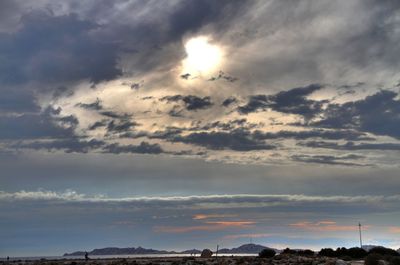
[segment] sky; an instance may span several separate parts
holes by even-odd
[[[0,235],[0,256],[26,256],[61,255],[66,252],[113,246],[175,250],[234,247],[251,242],[277,248],[295,248],[350,247],[359,245],[357,223],[363,224],[363,243],[400,248],[400,180],[399,176],[400,130],[400,2],[388,0],[253,0],[200,0],[113,0],[41,0],[37,1],[3,0],[0,4]]]

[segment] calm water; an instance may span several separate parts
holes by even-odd
[[[90,259],[111,259],[132,258],[151,258],[174,257],[189,257],[192,255],[188,254],[138,254],[136,255],[97,255],[99,256],[93,255],[89,255]],[[65,259],[67,260],[80,259],[84,259],[84,257],[82,256],[39,256],[35,257],[10,257],[10,261],[17,260],[38,260],[42,259],[53,260],[61,260]],[[221,253],[217,255],[220,256],[257,256],[257,254],[238,253],[230,254],[221,254]],[[6,259],[7,258],[1,256],[0,261],[5,261]],[[197,254],[194,256],[199,257],[200,255],[201,254]]]

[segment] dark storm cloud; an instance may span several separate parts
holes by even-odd
[[[88,79],[93,82],[113,79],[121,74],[121,70],[117,66],[116,45],[96,38],[90,32],[100,27],[92,22],[81,20],[75,15],[54,16],[44,12],[32,12],[21,17],[21,28],[13,34],[0,34],[0,52],[1,56],[0,71],[0,82],[5,83],[22,83],[30,81],[49,82],[67,82]]]
[[[183,109],[178,105],[174,105],[172,109],[168,112],[168,115],[172,117],[178,117],[176,118],[184,117],[183,113],[182,115]]]
[[[349,128],[372,133],[378,135],[385,135],[397,138],[400,138],[400,100],[395,98],[399,95],[392,91],[386,90],[382,90],[375,94],[367,97],[361,100],[339,104],[329,104],[327,108],[324,112],[323,118],[319,121],[311,123],[313,126],[330,128]]]
[[[18,149],[22,148],[27,149],[41,150],[43,149],[49,151],[61,150],[67,153],[87,153],[91,151],[100,150],[104,153],[118,154],[123,153],[151,154],[157,154],[166,153],[159,144],[152,144],[144,141],[137,145],[121,145],[117,143],[110,144],[106,144],[104,141],[95,139],[87,140],[75,138],[71,138],[69,139],[48,141],[18,142],[8,146],[9,148]]]
[[[99,112],[101,115],[111,118],[124,120],[129,119],[132,115],[125,113],[120,113],[112,111],[103,111]]]
[[[362,143],[346,142],[345,144],[341,144],[334,142],[314,141],[310,141],[308,142],[302,142],[298,143],[298,145],[312,148],[321,148],[339,150],[355,150],[353,151],[360,150],[385,150],[389,151],[391,150],[396,151],[400,150],[400,144],[396,143]]]
[[[238,80],[238,78],[231,76],[227,74],[222,71],[219,71],[218,75],[210,78],[208,81],[214,81],[221,80],[219,79],[225,80],[232,83]]]
[[[134,127],[140,124],[130,121],[119,121],[113,120],[109,122],[106,128],[109,133],[114,133],[125,132],[130,130]]]
[[[92,124],[88,127],[88,130],[94,130],[98,128],[107,126],[108,121],[107,120],[103,120],[101,121],[97,121]]]
[[[250,131],[245,128],[241,128],[246,120],[240,120],[234,120],[231,124],[218,122],[213,124],[208,124],[203,127],[181,128],[170,127],[163,131],[157,131],[151,134],[147,134],[147,137],[154,139],[160,139],[172,142],[179,142],[201,146],[213,150],[226,150],[241,151],[264,150],[276,149],[275,145],[265,143],[265,141],[257,138]],[[187,134],[182,134],[186,131],[196,130],[199,129],[205,129],[210,131],[202,132],[194,132]],[[213,131],[217,128],[221,130],[225,129],[229,131]]]
[[[109,27],[98,34],[103,38],[116,40],[120,45],[119,51],[124,53],[126,63],[130,71],[137,73],[146,73],[160,69],[169,69],[181,61],[185,56],[182,41],[186,35],[199,33],[203,26],[211,26],[210,31],[215,32],[223,31],[229,27],[229,23],[237,18],[237,14],[241,13],[247,10],[251,7],[251,3],[236,0],[232,1],[223,0],[219,1],[206,0],[202,1],[189,0],[187,1],[178,1],[171,5],[166,5],[164,9],[159,9],[158,5],[151,2],[142,3],[134,2],[126,4],[127,10],[138,10],[143,9],[156,10],[146,14],[146,19],[134,20],[128,23],[118,20],[115,24],[107,25]],[[121,12],[120,8],[114,3],[107,3],[106,9],[116,12]],[[97,10],[99,14],[95,14],[95,19],[102,20],[101,16],[104,10]]]
[[[103,151],[106,153],[120,154],[121,153],[128,153],[149,154],[157,154],[164,153],[164,151],[159,144],[152,144],[144,141],[137,145],[121,145],[116,143],[107,145],[103,147]]]
[[[351,160],[356,160],[361,159],[366,157],[362,156],[361,156],[353,154],[349,154],[349,155],[340,156],[322,155],[294,155],[290,157],[295,161],[306,163],[312,163],[327,164],[331,165],[352,166],[366,166],[366,165],[358,163],[350,162],[345,162],[348,160],[353,161]]]
[[[77,106],[85,109],[92,110],[102,110],[103,108],[102,103],[101,105],[101,100],[97,98],[95,102],[89,103],[79,103],[75,105]]]
[[[180,78],[185,79],[183,80],[188,80],[191,75],[192,74],[187,73],[185,74],[180,75]]]
[[[307,97],[314,92],[324,87],[318,84],[311,84],[311,85],[303,87],[294,88],[287,91],[282,91],[276,94],[272,95],[258,95],[250,96],[248,103],[242,106],[238,107],[239,113],[246,114],[260,110],[271,109],[278,112],[302,115],[307,119],[313,118],[317,114],[321,112],[323,104],[327,101],[318,101],[307,99]]]
[[[295,114],[301,115],[307,118],[312,118],[321,111],[324,101],[318,101],[312,100],[305,98],[314,92],[324,87],[319,84],[311,84],[310,86],[294,88],[288,91],[283,91],[276,94],[270,97],[271,105],[270,105],[272,109],[279,112]]]
[[[227,107],[231,105],[232,104],[237,102],[237,98],[230,96],[232,97],[227,98],[223,101],[221,105],[225,107]]]
[[[189,131],[199,131],[199,130],[203,131],[216,130],[216,129],[226,131],[231,131],[235,129],[239,128],[243,130],[249,130],[255,128],[261,124],[247,122],[247,119],[233,119],[235,120],[230,120],[225,122],[221,121],[217,121],[201,125],[201,123],[193,123],[194,126],[186,129]]]
[[[195,32],[203,26],[212,22],[217,29],[222,29],[228,26],[230,20],[234,20],[237,14],[246,10],[251,7],[251,2],[236,0],[232,1],[226,0],[216,1],[208,0],[202,1],[190,0],[188,1],[181,1],[175,10],[171,15],[168,22],[170,30],[169,35],[173,38],[179,38],[188,32]]]
[[[175,95],[173,96],[166,96],[161,98],[160,101],[165,101],[169,103],[172,102],[177,102],[181,101],[185,104],[185,109],[189,111],[195,111],[201,109],[205,109],[209,108],[213,106],[213,104],[210,97],[208,96],[202,98],[197,96],[191,95],[184,96],[180,95]]]
[[[259,110],[264,110],[269,107],[268,100],[269,102],[268,96],[264,95],[253,95],[249,97],[249,100],[247,104],[242,106],[238,107],[238,111],[243,114],[248,114],[252,112],[255,112]]]
[[[293,139],[297,140],[312,139],[343,140],[361,141],[362,140],[375,140],[364,133],[351,130],[317,130],[317,129],[306,131],[279,131],[275,133],[265,132],[258,130],[251,130],[257,128],[260,124],[250,123],[245,119],[237,119],[226,122],[217,121],[203,125],[199,124],[195,124],[191,127],[186,128],[168,127],[162,131],[157,131],[153,133],[147,133],[136,135],[132,135],[132,138],[142,137],[145,136],[151,139],[160,139],[172,142],[179,142],[198,145],[209,149],[216,150],[230,149],[236,151],[266,150],[278,148],[275,145],[266,143],[265,140],[282,140]],[[124,135],[124,137],[129,137],[129,135]],[[191,132],[186,135],[185,132]]]
[[[58,150],[62,150],[68,153],[86,153],[102,146],[105,144],[103,141],[94,139],[88,141],[86,140],[82,140],[75,138],[72,138],[63,140],[45,141],[37,141],[29,143],[25,143],[21,142],[11,145],[10,147],[15,148],[24,148],[38,150],[44,149],[50,151]]]
[[[277,148],[274,145],[268,144],[263,141],[255,139],[252,136],[249,132],[242,130],[236,130],[229,132],[218,132],[214,131],[206,132],[192,133],[188,135],[182,136],[176,136],[168,140],[175,142],[180,142],[202,146],[210,149],[217,150],[221,150],[228,149],[236,151],[268,150]]]
[[[59,86],[55,88],[52,97],[54,99],[58,99],[64,96],[65,97],[71,96],[75,93],[72,90],[67,88],[68,87],[63,86]]]
[[[171,142],[179,142],[201,146],[213,150],[226,150],[241,151],[264,150],[269,150],[277,148],[274,145],[265,143],[265,141],[254,138],[254,135],[249,131],[245,129],[234,129],[230,131],[215,131],[210,129],[213,128],[229,126],[235,127],[232,123],[231,125],[226,124],[218,123],[212,125],[213,127],[206,127],[212,131],[204,132],[197,132],[186,134],[181,134],[185,131],[189,131],[194,128],[185,129],[177,128],[168,128],[163,131],[159,131],[146,135],[150,138],[157,139],[162,139]],[[236,124],[242,124],[244,120],[237,120]],[[204,125],[207,126],[212,126],[210,125]]]
[[[375,140],[371,137],[368,137],[366,133],[361,132],[352,130],[331,130],[313,129],[315,130],[299,131],[281,131],[274,133],[258,131],[254,131],[255,138],[260,139],[277,139],[281,138],[284,139],[290,139],[290,138],[298,140],[313,138],[319,138],[333,140],[339,140],[343,139],[348,140]]]
[[[0,111],[3,112],[37,112],[41,109],[36,102],[36,99],[33,92],[28,90],[24,90],[20,88],[7,88],[8,86],[0,88],[1,97],[0,95]]]
[[[0,139],[24,139],[47,138],[66,138],[74,136],[74,131],[79,121],[73,116],[60,116],[59,114],[61,110],[49,107],[40,113],[36,113],[17,115],[0,116],[0,135]]]

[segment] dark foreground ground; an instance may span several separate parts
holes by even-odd
[[[0,265],[182,265],[243,265],[288,265],[292,264],[303,265],[363,265],[364,261],[344,261],[336,258],[318,257],[313,257],[289,256],[283,257],[279,255],[272,258],[244,257],[223,257],[204,259],[206,258],[192,257],[179,257],[157,258],[108,259],[99,259],[86,261],[82,260],[50,260],[28,261],[21,260],[7,262],[1,261]]]

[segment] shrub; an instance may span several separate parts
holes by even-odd
[[[367,251],[364,250],[364,249],[356,247],[354,247],[347,250],[348,257],[349,256],[354,259],[360,259],[365,257],[366,255],[367,257]]]
[[[366,256],[365,261],[365,265],[379,265],[379,260],[382,259],[382,256],[378,254],[374,253],[373,253]]]
[[[320,250],[318,254],[318,255],[328,257],[336,257],[337,255],[337,254],[333,249],[329,248],[324,248]]]
[[[389,258],[389,264],[392,265],[400,265],[400,257],[396,257],[392,256],[393,257]]]
[[[396,251],[392,249],[383,247],[374,247],[376,248],[372,248],[368,253],[369,254],[376,254],[392,256],[400,256],[400,254]]]
[[[302,256],[314,256],[315,252],[314,254],[314,251],[307,249],[305,250],[299,250],[297,253]]]
[[[297,254],[297,251],[295,250],[289,249],[291,248],[287,248],[283,250],[282,253],[283,254],[294,254],[292,255]]]
[[[262,258],[271,258],[275,256],[276,252],[272,249],[266,249],[262,250],[259,254],[259,257]]]

